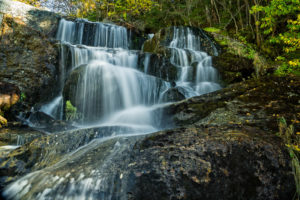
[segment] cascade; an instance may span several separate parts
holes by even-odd
[[[218,83],[219,79],[217,71],[212,65],[211,57],[205,52],[201,51],[201,40],[200,36],[196,36],[190,28],[174,27],[173,30],[173,37],[170,43],[169,47],[171,50],[171,63],[179,68],[179,78],[177,81],[177,86],[180,88],[184,88],[184,93],[186,97],[189,97],[203,94],[215,91],[221,89],[221,87]],[[195,75],[195,77],[192,76]]]
[[[52,157],[61,151],[65,153],[57,163],[30,173],[9,185],[2,194],[9,199],[128,199],[126,188],[130,186],[126,180],[130,180],[129,175],[125,173],[131,160],[125,156],[133,147],[138,138],[145,134],[160,130],[157,108],[162,105],[162,97],[170,89],[176,87],[186,98],[214,91],[220,89],[217,72],[212,66],[211,57],[201,50],[201,40],[188,28],[174,28],[174,35],[168,47],[171,51],[170,61],[178,70],[178,79],[175,84],[158,77],[146,74],[149,68],[155,67],[150,65],[151,54],[146,54],[143,64],[143,70],[139,70],[138,61],[140,52],[129,48],[130,38],[126,28],[114,25],[102,23],[94,23],[83,20],[73,22],[61,19],[56,38],[61,41],[59,93],[54,99],[41,107],[42,111],[58,119],[62,119],[64,102],[69,99],[80,113],[80,119],[77,123],[78,128],[84,128],[88,132],[63,132],[60,137],[74,138],[67,141],[62,139],[63,143],[59,150],[46,151],[45,162],[50,162]],[[81,137],[86,139],[78,142],[76,139]],[[68,88],[70,94],[65,94]],[[48,145],[55,145],[59,143],[57,138],[57,143]],[[78,148],[78,143],[82,145]]]

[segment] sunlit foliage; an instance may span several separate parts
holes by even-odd
[[[252,12],[255,13],[259,12],[263,13],[263,17],[257,22],[265,35],[267,36],[267,40],[271,45],[274,44],[277,48],[279,47],[281,51],[279,52],[280,54],[276,59],[276,61],[281,63],[281,67],[279,68],[278,73],[290,73],[294,71],[300,71],[300,35],[299,31],[300,27],[300,0],[272,0],[268,5],[264,6],[257,5],[252,8]]]

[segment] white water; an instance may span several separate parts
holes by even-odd
[[[181,69],[180,72],[179,79],[177,82],[177,86],[180,88],[184,88],[187,92],[184,93],[187,98],[192,96],[199,95],[211,92],[221,89],[221,87],[218,83],[219,79],[217,70],[212,66],[212,58],[205,52],[201,51],[201,40],[200,36],[196,36],[190,28],[174,27],[173,39],[170,43],[169,47],[171,50],[171,63]],[[193,65],[197,64],[195,70]],[[195,80],[193,80],[193,76],[195,76]]]
[[[122,160],[118,160],[129,148],[130,140],[126,138],[151,133],[160,129],[157,121],[159,116],[153,112],[159,106],[162,95],[170,88],[172,84],[156,77],[145,74],[150,67],[150,54],[146,55],[144,62],[144,72],[138,70],[138,51],[128,50],[128,37],[127,30],[123,27],[99,23],[89,23],[85,21],[73,22],[61,20],[56,38],[62,41],[61,51],[60,80],[59,86],[61,90],[59,95],[51,102],[42,106],[41,110],[57,118],[62,118],[63,98],[62,94],[65,82],[72,72],[83,68],[78,80],[73,96],[77,107],[82,114],[80,127],[107,126],[123,127],[128,127],[132,132],[114,131],[107,133],[108,137],[93,140],[87,144],[63,156],[58,163],[41,170],[33,172],[19,179],[7,187],[4,192],[4,196],[10,199],[127,199],[126,186],[122,180],[123,174],[118,167],[115,172],[112,167],[119,161],[124,168],[129,164]],[[187,97],[198,95],[214,91],[221,88],[218,83],[217,71],[211,66],[211,57],[201,50],[200,38],[194,35],[190,29],[174,28],[174,35],[169,47],[171,51],[171,63],[178,67],[179,78],[176,82],[176,86]],[[107,153],[102,146],[114,139],[118,139]],[[119,189],[118,198],[116,198],[114,188],[117,183]]]

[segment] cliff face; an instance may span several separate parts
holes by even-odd
[[[6,0],[0,0],[0,80],[3,82],[8,82],[17,86],[20,90],[23,97],[23,105],[28,109],[35,103],[39,101],[44,97],[51,95],[51,92],[56,88],[49,89],[50,87],[55,81],[58,70],[58,47],[54,38],[57,29],[60,16],[54,13],[27,5],[19,2]]]

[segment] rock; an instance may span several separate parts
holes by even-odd
[[[14,186],[19,185],[21,180],[29,181],[32,189],[24,194],[19,192],[9,195],[25,196],[34,199],[47,188],[52,188],[47,197],[52,198],[59,196],[68,197],[73,194],[68,192],[70,187],[75,188],[78,193],[83,194],[82,184],[87,185],[87,181],[94,182],[101,179],[110,184],[99,185],[95,184],[88,185],[89,195],[95,196],[131,199],[225,199],[243,198],[248,199],[290,199],[294,194],[295,189],[291,164],[285,146],[278,137],[271,133],[252,126],[223,125],[219,126],[178,128],[151,134],[145,137],[117,137],[104,139],[111,134],[118,134],[118,127],[107,127],[86,129],[70,131],[49,135],[33,141],[13,151],[4,157],[0,166],[0,184],[1,188],[24,175],[33,172],[19,181],[14,183]],[[102,140],[97,138],[105,137]],[[21,186],[18,190],[23,190]],[[44,181],[45,177],[48,181]]]
[[[276,66],[275,67],[273,62],[272,65],[265,57],[258,52],[250,45],[229,37],[229,36],[225,34],[220,31],[216,32],[211,30],[208,34],[221,46],[221,50],[222,54],[220,55],[221,58],[216,62],[217,66],[219,61],[222,63],[222,59],[224,58],[225,62],[223,62],[225,69],[228,69],[226,65],[230,66],[230,62],[234,63],[233,65],[239,67],[243,73],[243,78],[248,78],[248,74],[254,72],[252,75],[257,77],[264,76],[267,72],[271,72],[275,70]],[[227,81],[235,80],[231,78]],[[251,70],[250,66],[254,66]],[[223,78],[227,79],[227,75]],[[222,68],[222,65],[218,66]],[[245,72],[247,76],[244,76]]]
[[[177,89],[179,88],[171,88],[169,89],[165,92],[163,94],[161,100],[163,102],[172,102],[179,101],[185,99],[185,96]]]
[[[41,137],[41,136],[45,135],[45,134],[39,131],[33,129],[27,126],[23,125],[16,125],[8,124],[8,127],[2,128],[0,131],[0,146],[9,145],[23,145],[32,141],[37,138]]]
[[[3,111],[10,109],[11,106],[15,104],[19,101],[20,97],[21,96],[20,91],[18,87],[12,84],[5,82],[0,81],[0,110],[5,110]]]
[[[218,69],[218,70],[221,75],[221,79],[225,84],[226,85],[230,84],[251,78],[253,73],[255,72],[252,60],[236,55],[230,53],[225,51],[224,51],[219,55],[213,58],[213,66]]]
[[[222,127],[196,128],[183,128],[172,130],[164,131],[152,134],[141,141],[137,142],[132,153],[131,163],[136,163],[125,170],[132,174],[130,181],[132,187],[127,190],[132,200],[147,199],[234,199],[292,199],[295,189],[291,164],[288,153],[278,137],[269,134],[259,129],[246,126],[239,127],[221,126]]]
[[[61,17],[57,14],[46,9],[42,8],[37,8],[27,4],[21,2],[15,1],[5,0],[1,0],[0,3],[0,11],[1,15],[7,15],[15,19],[20,19],[24,25],[41,33],[49,37],[54,37],[56,33],[57,25],[58,27],[58,22]]]
[[[19,101],[21,95],[18,87],[12,84],[6,82],[0,81],[0,128],[7,125],[7,119],[4,118],[5,112],[9,111],[11,107]],[[4,116],[1,116],[2,115]]]
[[[191,98],[180,102],[174,103],[164,108],[165,119],[169,118],[166,116],[171,116],[171,120],[168,122],[164,121],[164,123],[173,123],[177,126],[186,126],[194,124],[205,125],[243,124],[255,127],[259,127],[263,130],[271,130],[275,132],[278,131],[278,117],[284,117],[289,124],[293,123],[296,129],[300,128],[300,125],[293,121],[299,117],[300,109],[299,107],[300,81],[299,77],[282,77],[270,76],[259,79],[252,79],[239,83],[233,84],[228,87],[218,91],[200,96]]]
[[[87,65],[85,64],[78,67],[72,71],[71,72],[67,80],[66,81],[63,92],[63,96],[65,101],[70,100],[71,104],[77,107],[81,105],[80,102],[84,102],[83,101],[84,96],[77,96],[76,93],[77,90],[81,88],[77,87],[81,84],[79,83],[82,79],[86,70]],[[78,100],[77,98],[82,98]]]
[[[139,54],[138,63],[138,69],[150,75],[155,76],[164,80],[169,81],[176,81],[178,78],[178,71],[177,67],[170,63],[170,61],[168,58],[161,56],[157,54],[144,53],[140,53],[142,54]]]
[[[30,116],[27,121],[29,122],[30,126],[31,126],[38,130],[49,133],[59,132],[73,129],[74,127],[66,122],[61,120],[57,120],[43,112],[37,111],[36,112],[28,113]]]
[[[49,98],[56,89],[54,86],[56,82],[58,67],[58,47],[54,39],[60,16],[51,12],[33,7],[16,1],[0,0],[0,13],[2,17],[2,22],[0,28],[0,61],[0,80],[11,83],[17,86],[26,97],[22,103],[23,103],[28,111],[32,105],[40,101],[40,100]]]
[[[12,181],[17,179],[26,174],[34,171],[53,166],[69,153],[70,153],[85,145],[93,141],[91,140],[104,138],[112,135],[126,132],[130,133],[133,130],[129,127],[111,126],[99,127],[76,130],[70,130],[63,132],[53,134],[38,138],[29,143],[27,143],[19,148],[0,158],[0,191],[6,185]],[[106,153],[106,148],[111,151],[116,140],[108,141],[109,146],[104,145],[100,145],[101,152]],[[97,156],[92,159],[103,162],[99,156]],[[68,167],[66,165],[63,170],[65,172]],[[70,168],[69,172],[75,168],[75,166]],[[81,166],[76,164],[78,168]],[[71,156],[71,159],[76,158]],[[86,158],[88,156],[82,155]],[[0,138],[2,136],[0,132]],[[85,162],[82,162],[83,165]]]

